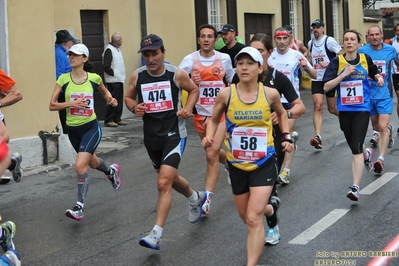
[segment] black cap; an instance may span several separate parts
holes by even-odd
[[[235,32],[236,32],[236,30],[234,26],[230,24],[226,24],[217,32],[220,33]]]
[[[324,27],[325,25],[323,21],[319,19],[314,20],[311,24],[311,27],[315,26],[320,27]]]
[[[141,42],[140,45],[140,50],[137,52],[140,52],[148,50],[156,50],[162,47],[163,45],[163,40],[158,36],[154,34],[150,34],[150,35],[144,37]]]
[[[291,35],[292,31],[292,27],[289,25],[284,25],[283,28],[285,28]]]
[[[80,40],[74,38],[69,32],[70,31],[65,30],[61,30],[56,33],[56,44],[60,44],[65,43],[69,41],[73,41],[76,44],[80,43]]]

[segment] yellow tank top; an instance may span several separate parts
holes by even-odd
[[[266,162],[275,152],[273,134],[273,127],[271,117],[271,108],[264,90],[263,83],[259,82],[258,89],[258,94],[256,100],[251,103],[245,103],[240,98],[235,84],[230,85],[230,97],[226,111],[226,123],[228,136],[225,141],[228,161],[237,168],[246,171],[251,171],[255,170]]]

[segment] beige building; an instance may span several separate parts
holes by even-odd
[[[279,1],[263,0],[118,0],[111,1],[103,0],[71,0],[67,1],[45,0],[24,1],[18,0],[0,0],[0,67],[14,78],[25,99],[13,106],[2,109],[12,138],[11,150],[20,152],[24,158],[23,167],[43,164],[43,143],[38,135],[40,131],[51,132],[59,122],[57,112],[50,112],[48,108],[50,97],[55,85],[55,66],[54,51],[55,31],[65,28],[90,48],[90,59],[94,66],[94,71],[102,74],[101,55],[113,32],[121,32],[124,41],[122,48],[127,74],[141,65],[141,57],[137,52],[142,36],[152,33],[160,35],[164,40],[166,51],[166,60],[177,66],[183,57],[196,49],[196,30],[202,23],[209,23],[219,28],[227,22],[236,26],[240,37],[247,42],[252,34],[259,32],[272,33],[276,27],[289,24],[293,27],[295,37],[306,42],[311,38],[310,23],[318,17],[325,22],[327,34],[332,35],[340,41],[345,28],[359,29],[362,33],[368,26],[363,21],[362,0],[283,0]],[[48,152],[49,163],[56,160],[73,164],[74,158],[72,150],[65,136],[60,136],[59,142],[51,140],[54,146],[50,146]],[[98,97],[96,105],[96,112],[101,119],[106,103]]]

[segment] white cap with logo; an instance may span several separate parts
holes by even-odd
[[[74,44],[68,51],[64,52],[69,55],[71,52],[77,55],[86,55],[84,56],[89,57],[89,51],[87,47],[83,44]]]
[[[263,65],[263,58],[261,54],[256,48],[250,47],[245,47],[238,53],[237,54],[234,59],[235,60],[237,61],[237,59],[240,55],[244,54],[248,54],[254,61],[260,63],[258,64]]]

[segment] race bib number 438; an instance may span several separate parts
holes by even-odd
[[[232,154],[235,159],[240,160],[249,161],[251,162],[260,160],[266,156],[267,146],[267,130],[264,128],[255,128],[243,127],[235,128],[232,134]]]

